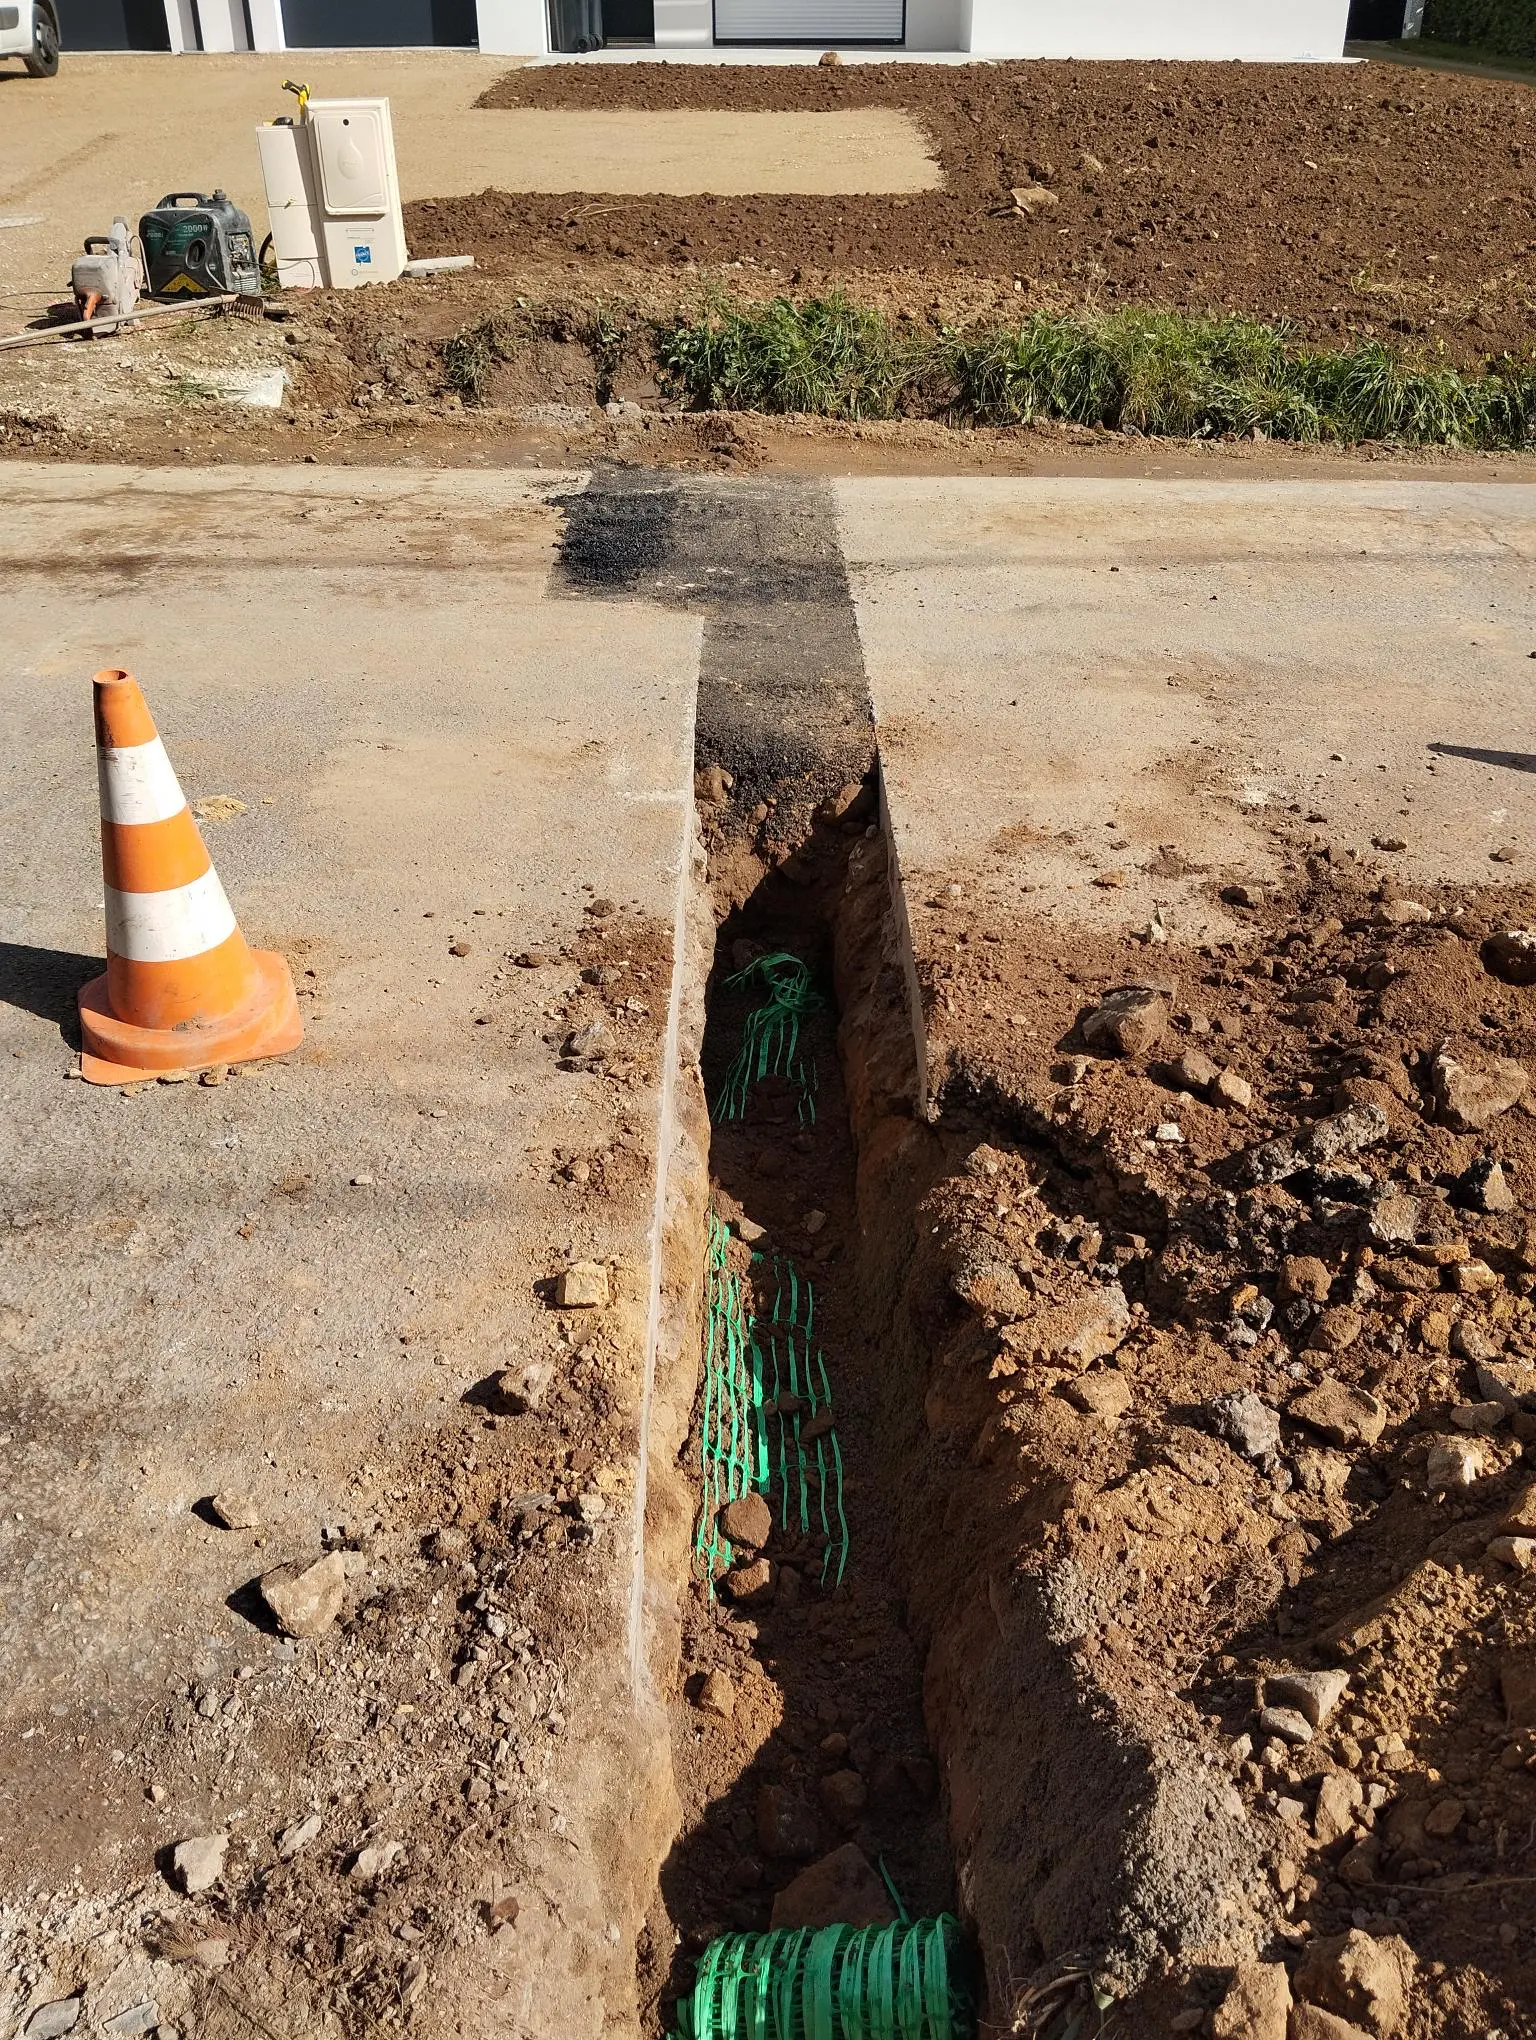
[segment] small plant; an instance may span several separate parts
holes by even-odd
[[[675,324],[659,333],[657,353],[663,373],[673,390],[701,408],[791,412],[850,419],[878,419],[892,416],[917,360],[896,341],[884,316],[836,294],[797,305],[782,297],[745,310],[717,302],[699,321]]]
[[[465,404],[478,405],[486,400],[492,371],[498,363],[510,359],[518,340],[517,329],[501,317],[493,316],[461,329],[450,337],[444,348],[444,372],[449,388],[456,392]]]

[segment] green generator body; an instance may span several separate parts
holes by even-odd
[[[140,218],[139,231],[149,296],[173,298],[235,293],[261,295],[261,276],[250,218],[217,189],[211,196],[197,193],[172,193]]]

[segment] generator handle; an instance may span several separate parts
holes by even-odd
[[[204,206],[209,202],[206,194],[195,192],[175,192],[165,195],[159,202],[159,208],[179,205],[184,201],[190,200],[194,205]]]
[[[83,247],[84,252],[89,253],[108,250],[111,245],[110,238],[105,235],[89,235],[84,238]]]

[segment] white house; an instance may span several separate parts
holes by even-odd
[[[1349,0],[602,0],[607,39],[681,50],[723,46],[797,45],[968,52],[987,56],[1285,61],[1338,59],[1342,54]],[[406,46],[471,46],[506,55],[540,53],[559,45],[550,17],[569,0],[59,0],[66,47],[103,49],[158,48],[172,51]]]

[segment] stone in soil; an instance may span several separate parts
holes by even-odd
[[[1302,2003],[1293,2009],[1288,2026],[1288,2040],[1372,2040],[1372,2036],[1353,2023],[1317,2006]]]
[[[755,1830],[759,1848],[770,1858],[807,1859],[814,1855],[819,1839],[816,1817],[807,1803],[786,1787],[766,1784],[759,1790],[755,1812]]]
[[[172,1880],[181,1891],[188,1895],[196,1895],[213,1888],[220,1879],[230,1838],[227,1834],[186,1838],[174,1846],[171,1858]]]
[[[696,1702],[700,1710],[723,1721],[729,1721],[734,1713],[736,1696],[735,1686],[727,1674],[717,1669],[709,1672],[702,1681]]]
[[[149,2032],[159,2025],[158,2008],[154,2000],[145,2000],[120,2012],[103,2022],[103,2031],[124,2040],[124,2036],[134,2036]]]
[[[317,1561],[290,1561],[270,1570],[258,1581],[258,1591],[285,1634],[302,1639],[316,1640],[330,1629],[340,1611],[345,1593],[346,1575],[341,1553],[332,1551]]]
[[[56,2040],[75,2029],[83,2006],[83,1999],[77,1995],[39,2006],[31,2015],[24,2029],[24,2040]]]
[[[1326,1773],[1319,1786],[1313,1821],[1315,1839],[1320,1847],[1329,1848],[1349,1835],[1355,1826],[1363,1801],[1363,1792],[1358,1780],[1348,1771]]]
[[[1316,1386],[1293,1399],[1289,1406],[1289,1414],[1305,1423],[1334,1444],[1344,1447],[1375,1445],[1386,1426],[1386,1412],[1378,1400],[1367,1391],[1344,1384],[1334,1377],[1325,1375]]]
[[[758,1558],[746,1564],[735,1567],[722,1576],[718,1588],[728,1599],[740,1605],[752,1606],[766,1602],[772,1598],[777,1579],[777,1569],[773,1562],[765,1558]]]
[[[1512,1107],[1526,1091],[1527,1077],[1524,1068],[1512,1059],[1469,1054],[1463,1061],[1446,1050],[1439,1051],[1431,1065],[1431,1084],[1440,1120],[1449,1127],[1462,1132],[1482,1131],[1498,1116]]]
[[[1287,2021],[1291,2006],[1291,1994],[1287,1972],[1282,1964],[1249,1960],[1239,1963],[1226,1993],[1212,2015],[1210,2029],[1214,2040],[1286,2040]]]
[[[1165,1038],[1171,1017],[1167,996],[1157,989],[1141,986],[1125,986],[1109,992],[1084,1019],[1080,1028],[1086,1047],[1104,1056],[1139,1057],[1150,1054]]]
[[[1513,1497],[1498,1525],[1500,1531],[1521,1536],[1536,1537],[1536,1480],[1525,1484]]]
[[[1500,1161],[1492,1157],[1483,1156],[1476,1159],[1452,1184],[1452,1195],[1458,1203],[1469,1209],[1489,1214],[1506,1213],[1516,1208],[1516,1200]]]
[[[590,1260],[572,1263],[560,1273],[557,1285],[557,1301],[560,1308],[606,1308],[610,1298],[608,1270],[604,1264]]]
[[[820,1780],[818,1792],[823,1809],[835,1825],[846,1829],[856,1826],[868,1800],[868,1788],[860,1773],[849,1768],[829,1773]]]
[[[1523,986],[1536,984],[1536,929],[1512,929],[1491,934],[1483,944],[1482,955],[1484,964],[1491,974],[1512,985]]]
[[[277,1839],[277,1852],[282,1861],[292,1860],[318,1836],[323,1826],[323,1815],[316,1810],[282,1830]]]
[[[772,1511],[765,1497],[760,1494],[753,1493],[727,1503],[719,1513],[720,1528],[730,1543],[758,1552],[767,1545],[771,1537],[773,1525]]]
[[[888,1925],[897,1917],[882,1880],[857,1845],[849,1842],[813,1864],[776,1895],[770,1920],[771,1928],[821,1927],[840,1923],[856,1927]]]
[[[1122,1373],[1115,1369],[1103,1369],[1086,1374],[1077,1381],[1069,1384],[1065,1392],[1068,1400],[1082,1412],[1099,1417],[1112,1424],[1131,1407],[1133,1399],[1131,1386]]]
[[[1278,1414],[1251,1392],[1231,1393],[1215,1399],[1206,1407],[1215,1433],[1249,1459],[1261,1460],[1279,1453],[1281,1441],[1281,1428]]]
[[[220,1526],[228,1530],[240,1530],[258,1527],[261,1522],[261,1515],[255,1502],[249,1496],[235,1492],[221,1491],[210,1498],[208,1505]]]
[[[1275,1737],[1287,1743],[1298,1746],[1311,1742],[1314,1727],[1298,1709],[1270,1704],[1261,1711],[1258,1718],[1259,1731],[1267,1737]]]
[[[1300,1712],[1312,1727],[1319,1727],[1326,1722],[1348,1689],[1350,1676],[1339,1669],[1318,1672],[1294,1671],[1270,1674],[1265,1681],[1265,1696],[1268,1703],[1293,1708]]]
[[[1381,2040],[1389,2040],[1403,2028],[1416,1961],[1409,1946],[1397,1935],[1379,1940],[1355,1927],[1342,1935],[1317,1941],[1307,1951],[1292,1978],[1296,1997],[1348,2020],[1359,2022]]]

